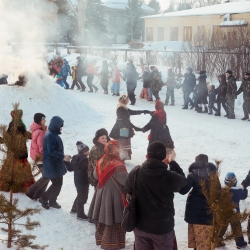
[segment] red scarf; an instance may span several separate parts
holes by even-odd
[[[120,145],[119,144],[116,140],[112,140],[105,144],[104,152],[106,152],[98,162],[97,161],[96,170],[98,178],[98,188],[102,188],[110,177],[112,176],[114,172],[119,171],[125,171],[127,174],[126,166],[125,166],[123,161],[121,161],[119,154]]]
[[[164,103],[159,100],[157,100],[155,106],[156,111],[154,113],[155,117],[156,116],[160,123],[165,123],[166,125],[166,113],[164,109]]]

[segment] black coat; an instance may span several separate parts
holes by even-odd
[[[145,111],[136,111],[124,108],[125,107],[119,107],[116,112],[117,116],[117,118],[116,122],[111,131],[109,136],[114,139],[125,138],[127,137],[121,137],[120,134],[120,130],[121,128],[125,128],[129,129],[129,134],[128,138],[132,138],[134,134],[133,128],[138,129],[138,128],[131,123],[130,119],[130,115],[138,115],[143,113]]]
[[[187,184],[187,180],[179,166],[176,162],[170,162],[170,170],[167,170],[167,165],[159,160],[150,158],[143,163],[139,168],[137,172],[135,190],[136,188],[136,228],[150,234],[162,235],[171,231],[174,227],[174,217],[175,213],[173,201],[174,197],[174,192],[178,192],[183,187]],[[132,194],[133,190],[133,184],[135,169],[139,167],[135,167],[129,174],[125,186],[125,194]],[[170,171],[172,166],[176,172]],[[179,170],[180,174],[177,173]]]
[[[218,88],[215,89],[215,93],[217,94],[217,98],[216,101],[220,100],[224,101],[222,100],[226,100],[226,97],[227,85],[226,81],[222,82],[224,81],[221,81],[218,87]]]
[[[172,140],[168,126],[166,125],[166,121],[162,123],[161,123],[155,115],[152,115],[152,117],[148,124],[146,125],[142,128],[143,132],[145,132],[151,129],[150,135],[149,138],[149,145],[153,142],[158,141],[162,142],[167,148],[173,148],[173,140]]]
[[[148,71],[144,71],[142,76],[143,84],[143,88],[149,88],[150,86],[151,80],[151,76],[149,72]]]
[[[25,136],[27,135],[25,134],[29,132],[26,131],[26,128],[22,125],[21,124],[17,126],[17,132],[22,135]],[[19,159],[27,159],[28,157],[28,152],[26,144],[26,141],[24,146],[23,144],[23,148],[25,149],[22,154],[17,158]],[[13,122],[10,122],[9,125],[7,132],[10,134],[11,132],[11,130],[13,126]]]
[[[198,89],[197,96],[197,103],[200,104],[207,104],[208,91],[206,82],[206,78],[207,78],[206,74],[204,74],[199,77]]]
[[[201,189],[200,181],[204,179],[207,183],[209,179],[209,174],[216,171],[216,167],[213,163],[209,163],[202,165],[195,162],[189,168],[189,173],[187,177],[188,181],[188,185],[180,190],[181,195],[187,194],[190,190],[190,192],[187,198],[186,205],[185,214],[185,218],[184,218],[186,222],[192,224],[211,225],[212,219],[212,214],[208,214],[209,208],[205,196],[202,194]]]
[[[211,89],[209,92],[209,96],[208,94],[209,98],[209,103],[215,103],[216,99],[215,89]]]
[[[72,171],[74,171],[74,182],[77,190],[85,187],[87,186],[88,187],[89,186],[88,175],[88,157],[81,153],[78,154],[73,156],[71,162],[65,162],[67,170],[71,172]]]
[[[86,75],[83,61],[81,60],[83,59],[79,59],[78,63],[76,67],[76,78],[80,80],[84,75]]]
[[[183,91],[186,92],[193,92],[194,88],[196,84],[196,79],[194,74],[192,73],[188,73],[190,74],[185,74],[185,77],[182,85],[183,87]]]

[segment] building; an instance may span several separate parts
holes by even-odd
[[[143,41],[150,44],[157,43],[161,44],[164,50],[164,44],[179,42],[191,41],[194,36],[200,32],[206,30],[210,31],[212,33],[222,29],[226,31],[229,31],[231,27],[248,26],[250,22],[250,1],[244,1],[240,2],[229,2],[221,4],[199,8],[154,15],[150,16],[143,16],[145,29]]]
[[[103,0],[103,4],[104,8],[103,10],[105,14],[105,19],[107,22],[108,35],[110,39],[116,43],[126,43],[127,25],[129,21],[125,15],[126,9],[128,5],[128,0]],[[148,6],[144,4],[143,3],[142,7],[144,14],[147,15],[154,14],[155,10]]]

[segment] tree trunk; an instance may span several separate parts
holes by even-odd
[[[9,201],[10,205],[10,209],[8,219],[8,243],[7,247],[10,248],[11,248],[12,238],[12,208],[13,196],[13,192],[11,187],[10,192],[10,199]]]
[[[216,244],[212,242],[211,243],[211,250],[214,250],[216,248]]]

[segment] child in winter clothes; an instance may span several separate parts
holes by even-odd
[[[211,89],[208,94],[209,100],[209,110],[208,114],[211,115],[213,114],[212,110],[216,111],[214,112],[218,112],[218,111],[215,107],[214,105],[216,100],[215,87],[213,84],[211,87]]]
[[[77,219],[82,220],[86,220],[89,218],[85,215],[84,210],[84,205],[86,202],[88,198],[89,183],[88,178],[88,163],[89,147],[80,141],[77,141],[76,145],[77,145],[78,154],[73,156],[71,162],[65,162],[68,171],[74,171],[74,181],[77,191],[77,196],[72,207],[71,212],[72,213],[77,213]]]
[[[36,164],[41,170],[43,164],[42,160],[43,148],[43,142],[45,133],[47,128],[45,125],[46,122],[45,115],[41,113],[36,113],[34,116],[34,122],[31,124],[30,129],[32,132],[32,139],[30,149],[30,157],[34,160],[38,160],[37,164]],[[46,179],[42,177],[37,181],[27,190],[26,195],[27,196],[32,200],[34,200],[38,199],[42,196],[46,189],[50,180],[51,179]]]
[[[62,87],[64,87],[63,78],[63,77],[60,72],[56,75],[56,83]]]
[[[125,79],[121,74],[116,65],[113,66],[112,77],[111,75],[113,83],[111,90],[112,93],[113,91],[113,95],[111,96],[120,96],[120,80],[122,77],[123,81]]]
[[[70,89],[74,89],[74,86],[76,86],[78,91],[79,90],[81,89],[77,81],[76,76],[76,66],[73,66],[71,67],[72,71],[72,79],[73,81]]]
[[[236,212],[239,213],[240,211],[239,204],[240,200],[244,200],[247,198],[248,194],[248,190],[241,187],[236,187],[237,183],[237,179],[234,173],[232,172],[228,172],[226,175],[224,182],[225,182],[226,187],[230,188],[230,192],[232,193],[232,203],[233,201],[236,205]],[[242,236],[235,239],[237,249],[239,249],[243,248],[247,246],[247,242],[245,242],[243,236]],[[230,226],[233,228],[237,227],[241,232],[241,225],[239,220],[238,222],[234,222],[234,224]],[[226,227],[224,232],[225,232],[227,228]]]

